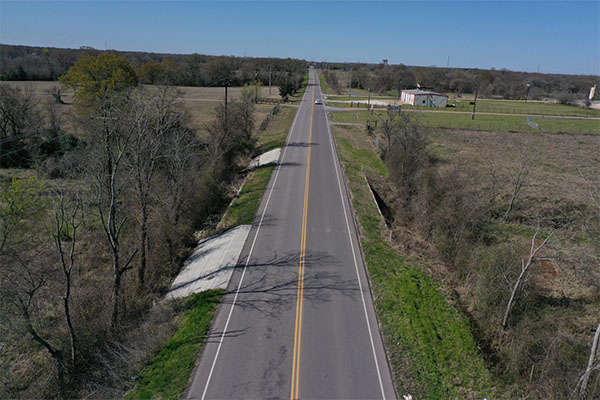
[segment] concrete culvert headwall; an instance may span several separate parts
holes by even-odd
[[[391,229],[392,225],[394,221],[393,215],[391,209],[387,205],[382,198],[377,192],[371,183],[370,183],[368,178],[366,178],[367,183],[380,212],[383,217],[387,227]]]

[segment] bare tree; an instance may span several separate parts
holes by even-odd
[[[518,169],[514,170],[509,170],[509,175],[511,176],[512,184],[512,191],[511,196],[508,207],[504,214],[502,219],[507,222],[509,216],[513,209],[518,198],[520,192],[522,188],[526,181],[529,171],[528,164],[529,160],[525,159],[519,164]]]
[[[489,188],[489,192],[488,211],[491,218],[495,217],[496,199],[498,193],[497,182],[497,174],[496,169],[492,169],[490,173],[491,179],[491,183]]]
[[[4,154],[0,159],[0,167],[27,167],[29,164],[29,152],[19,151],[23,149],[23,142],[34,136],[41,120],[39,114],[36,109],[37,104],[33,95],[30,91],[24,91],[19,88],[6,85],[0,85],[0,154]]]
[[[128,220],[127,216],[123,209],[122,196],[128,185],[129,172],[125,169],[124,158],[130,147],[134,131],[131,127],[128,113],[131,109],[126,98],[118,95],[114,95],[103,98],[101,106],[97,111],[88,121],[88,129],[92,135],[92,139],[95,150],[95,159],[90,165],[92,170],[96,204],[101,222],[111,254],[113,275],[111,329],[116,328],[119,312],[119,296],[123,275],[132,268],[132,262],[138,250],[131,251],[123,262],[122,257],[121,237]]]
[[[162,172],[165,182],[165,189],[162,199],[170,229],[167,235],[167,243],[170,261],[175,262],[177,244],[181,239],[177,233],[181,227],[181,219],[184,209],[185,201],[187,197],[186,193],[193,188],[193,183],[199,178],[198,173],[201,163],[200,154],[201,146],[194,133],[182,126],[170,133],[166,139],[164,153],[165,157],[162,163]]]
[[[578,383],[579,390],[578,392],[581,399],[585,398],[587,394],[587,387],[592,370],[600,370],[600,361],[598,358],[598,347],[600,339],[600,322],[596,329],[590,352],[590,354],[587,366]]]
[[[81,224],[81,202],[77,201],[70,211],[65,207],[65,196],[62,190],[55,205],[54,218],[54,231],[53,233],[54,243],[59,256],[60,264],[64,277],[63,311],[69,334],[70,342],[70,357],[71,367],[75,366],[77,354],[77,339],[71,316],[70,303],[72,284],[72,274],[75,263],[77,236],[77,232]],[[63,237],[68,236],[71,244],[66,248]]]
[[[4,188],[0,194],[0,225],[2,225],[2,241],[0,249],[0,305],[4,314],[3,319],[14,326],[15,331],[22,331],[47,350],[56,364],[58,382],[62,392],[64,385],[64,370],[63,355],[60,345],[54,345],[42,330],[50,328],[37,322],[42,311],[41,303],[45,306],[52,301],[52,297],[47,290],[49,282],[53,280],[53,269],[44,264],[48,256],[47,248],[40,239],[39,230],[39,218],[44,208],[40,197],[41,187],[35,182],[14,180],[9,188]]]
[[[39,121],[39,116],[35,111],[36,103],[32,93],[21,89],[17,87],[13,87],[6,85],[0,85],[0,139],[5,139],[19,136],[34,126],[35,122]]]
[[[509,316],[522,285],[528,278],[530,270],[535,264],[538,258],[539,251],[546,246],[549,240],[553,237],[557,230],[553,230],[538,246],[536,239],[540,231],[539,222],[538,226],[532,237],[529,253],[527,259],[521,259],[521,271],[513,285],[511,292],[504,314],[501,327],[502,327],[502,332],[506,329]]]
[[[236,157],[250,154],[253,147],[252,135],[254,128],[253,114],[254,108],[250,97],[241,102],[234,102],[226,104],[219,104],[214,111],[214,118],[208,123],[204,125],[204,129],[205,133],[204,138],[205,147],[212,165],[213,173],[218,181],[225,181],[231,179],[231,173],[235,170]]]
[[[140,260],[138,270],[138,278],[140,287],[144,286],[148,260],[148,245],[149,241],[148,222],[150,211],[150,205],[155,175],[158,169],[160,159],[164,157],[165,138],[179,125],[179,114],[175,111],[177,93],[168,87],[147,90],[139,90],[135,93],[133,111],[135,115],[133,119],[133,135],[132,144],[128,154],[127,161],[132,172],[134,183],[134,190],[139,214],[138,218],[140,225],[140,236],[139,240]]]

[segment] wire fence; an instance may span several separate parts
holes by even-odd
[[[529,115],[551,116],[558,117],[576,117],[585,119],[590,118],[600,118],[600,112],[596,112],[591,110],[570,111],[566,110],[547,110],[536,108],[522,108],[500,107],[486,105],[477,103],[476,111],[479,113],[504,114]],[[438,111],[449,111],[472,112],[473,106],[465,104],[458,104],[457,107],[436,108],[430,107],[404,105],[401,107],[411,110]],[[335,105],[340,107],[347,106],[345,107],[369,108],[364,100],[347,103],[339,103]],[[375,109],[386,107],[375,103]],[[330,102],[335,103],[335,100],[330,100]]]
[[[478,103],[477,106],[477,111],[480,112],[494,113],[511,114],[541,115],[548,116],[575,117],[589,118],[590,117],[600,117],[600,113],[594,113],[593,111],[587,112],[587,110],[576,110],[578,111],[560,110],[534,108],[521,108],[492,106]],[[459,104],[455,109],[458,111],[472,111],[472,105],[464,104]]]
[[[556,133],[578,134],[585,135],[596,135],[600,134],[600,123],[598,129],[587,129],[582,127],[546,126],[538,124],[537,129],[530,126],[526,123],[509,123],[503,122],[499,123],[479,122],[475,121],[471,122],[439,121],[426,121],[421,121],[421,125],[432,128],[445,129],[449,129],[485,131],[498,131],[521,132]]]

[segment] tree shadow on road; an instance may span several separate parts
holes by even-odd
[[[275,252],[267,259],[263,261],[251,260],[247,267],[242,284],[238,290],[239,274],[232,279],[234,286],[229,288],[222,300],[222,304],[232,304],[235,294],[239,293],[235,306],[244,309],[256,310],[266,317],[277,318],[283,313],[296,307],[298,288],[300,255],[296,250],[280,256]],[[338,268],[343,266],[338,259],[324,252],[307,252],[304,261],[304,301],[314,304],[329,302],[336,293],[353,298],[360,293],[356,279],[341,279],[340,274],[331,270],[331,266]],[[235,268],[241,272],[244,267],[243,263]]]

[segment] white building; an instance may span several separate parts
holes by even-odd
[[[417,89],[412,89],[410,90],[403,90],[401,94],[401,99],[404,104],[409,104],[415,106],[440,107],[445,109],[448,97],[448,96],[439,93]]]

